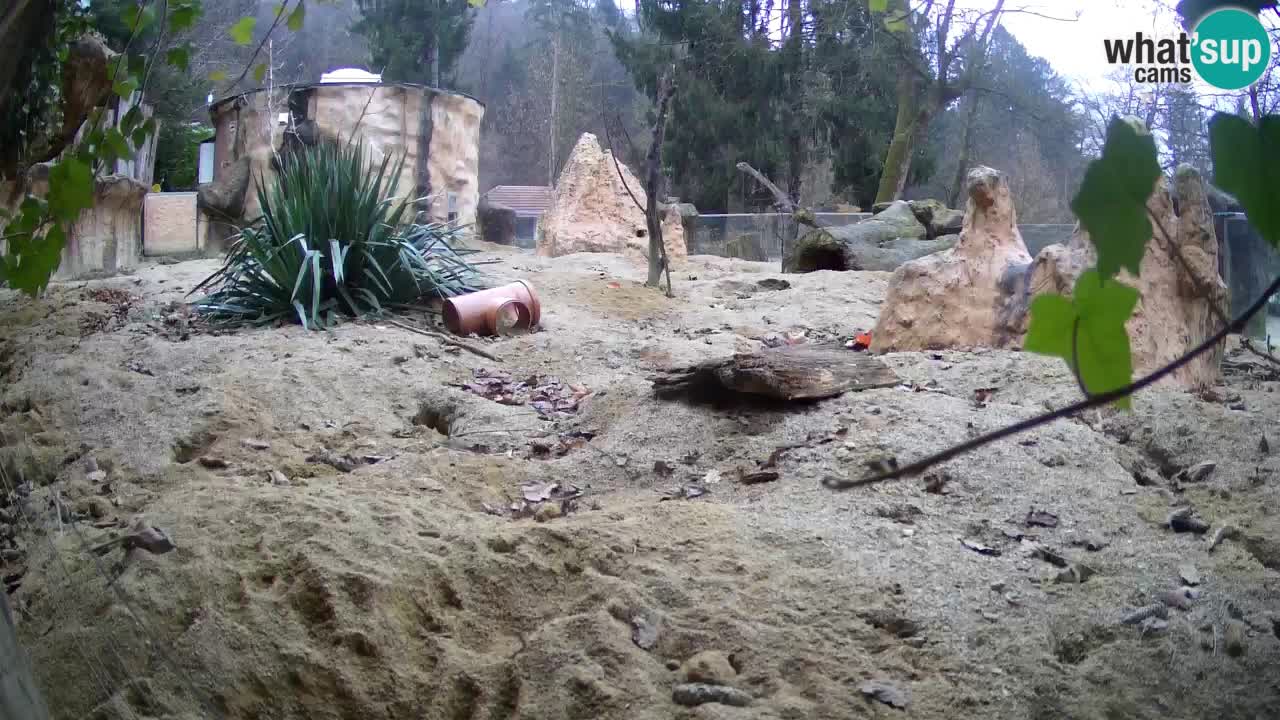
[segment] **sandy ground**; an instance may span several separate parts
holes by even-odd
[[[5,499],[2,572],[55,718],[754,718],[1280,718],[1277,497],[1280,443],[1276,376],[1234,368],[1208,401],[1166,388],[1140,395],[1133,414],[1093,413],[987,447],[945,466],[945,494],[928,493],[919,479],[836,493],[819,486],[823,476],[859,474],[867,460],[892,455],[904,461],[1077,398],[1074,383],[1058,361],[1004,351],[887,355],[905,386],[853,393],[821,403],[709,405],[655,399],[646,378],[659,368],[755,349],[789,333],[824,339],[872,327],[888,274],[823,272],[786,278],[790,289],[764,290],[757,281],[782,276],[770,265],[696,257],[677,272],[674,300],[640,286],[644,269],[622,258],[596,254],[548,260],[503,251],[494,272],[530,279],[542,296],[543,332],[484,344],[501,365],[383,323],[349,323],[327,333],[288,327],[186,335],[172,304],[216,266],[210,260],[146,267],[127,277],[56,285],[39,302],[7,295],[0,310],[0,458],[8,486],[31,482]],[[456,388],[481,368],[557,379],[592,390],[578,412],[555,421]],[[585,492],[570,514],[535,519],[494,516],[532,482],[574,483]],[[178,549],[161,555],[88,548],[120,536],[138,514],[170,535]],[[691,677],[743,690],[749,706],[675,704],[672,690]],[[1121,625],[1121,617],[1181,587],[1180,570],[1199,582],[1185,608],[1167,610],[1167,624]],[[1204,535],[1169,530],[1168,512],[1189,503],[1215,529],[1231,524],[1239,532],[1210,553]],[[1019,536],[1032,536],[1089,575],[1083,583],[1067,582]],[[782,448],[778,481],[745,487],[735,479]],[[595,436],[559,458],[538,452],[570,430]],[[906,701],[905,711],[865,696],[868,681],[890,684]],[[1205,479],[1175,487],[1169,476],[1204,461],[1217,466]],[[662,492],[699,480],[709,494],[664,502]],[[351,473],[319,461],[324,452],[357,458]],[[1029,509],[1055,514],[1056,527],[1027,526]],[[973,400],[978,388],[997,388],[983,407]]]

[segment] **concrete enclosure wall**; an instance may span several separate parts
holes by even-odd
[[[256,196],[257,182],[272,177],[275,157],[295,143],[310,145],[322,141],[347,141],[354,135],[367,147],[372,162],[404,160],[397,194],[412,200],[421,200],[419,207],[434,221],[456,220],[467,225],[474,222],[479,197],[478,174],[479,133],[485,107],[473,98],[418,86],[399,84],[337,83],[286,87],[252,92],[222,100],[209,108],[215,129],[214,185],[223,181],[242,158],[249,157],[250,173],[239,220],[245,222],[257,216],[259,208]]]
[[[200,235],[201,225],[198,221],[196,192],[176,192],[172,193],[150,193],[144,198],[143,213],[143,251],[145,256],[173,255],[198,252],[203,246]]]

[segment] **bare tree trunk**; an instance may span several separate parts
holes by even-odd
[[[980,100],[979,94],[975,93],[970,96],[969,106],[966,113],[960,153],[955,177],[948,193],[947,202],[948,207],[957,208],[961,195],[964,190],[967,168],[972,151],[972,137]]]
[[[898,106],[894,132],[886,157],[875,202],[879,203],[893,201],[899,199],[905,187],[911,164],[921,111],[921,98],[918,90],[916,78],[908,72],[904,72],[899,79],[897,92]]]
[[[667,295],[671,297],[673,292],[670,276],[670,269],[662,234],[661,219],[658,212],[661,187],[661,156],[669,107],[676,88],[674,69],[668,69],[659,79],[657,90],[656,116],[652,132],[652,140],[647,156],[645,179],[645,189],[647,197],[645,212],[649,241],[647,286],[659,287],[665,270],[667,280]]]
[[[558,27],[553,34],[552,45],[552,70],[550,104],[549,135],[548,186],[555,187],[556,162],[557,115],[558,93],[559,41],[559,32]]]

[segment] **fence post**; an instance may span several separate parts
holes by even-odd
[[[27,656],[20,646],[5,592],[0,592],[0,720],[49,720],[48,710],[35,683]]]

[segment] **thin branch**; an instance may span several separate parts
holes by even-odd
[[[602,122],[605,132],[611,158],[615,167],[615,170],[628,195],[636,206],[643,213],[647,209],[640,203],[627,182],[614,150],[612,138],[607,118],[603,114],[603,91],[602,94]]]
[[[238,77],[224,88],[224,92],[229,92],[244,79],[263,48],[271,37],[285,15],[289,5],[289,0],[284,0],[280,5],[274,20],[246,63]],[[302,3],[304,0],[297,0],[295,6]]]
[[[412,332],[437,339],[446,344],[461,348],[481,357],[497,362],[502,362],[501,358],[475,346],[462,342],[443,334],[421,328],[389,318],[384,318],[384,321],[390,324]]]
[[[1243,327],[1253,315],[1265,308],[1268,300],[1280,290],[1280,277],[1277,277],[1258,299],[1239,316],[1202,343],[1176,360],[1141,379],[1123,387],[1093,396],[1055,411],[1034,417],[977,437],[904,466],[856,480],[826,478],[821,483],[831,490],[844,490],[919,474],[923,471],[986,445],[1092,408],[1097,408],[1131,395],[1167,377],[1199,356],[1213,349],[1231,333]]]

